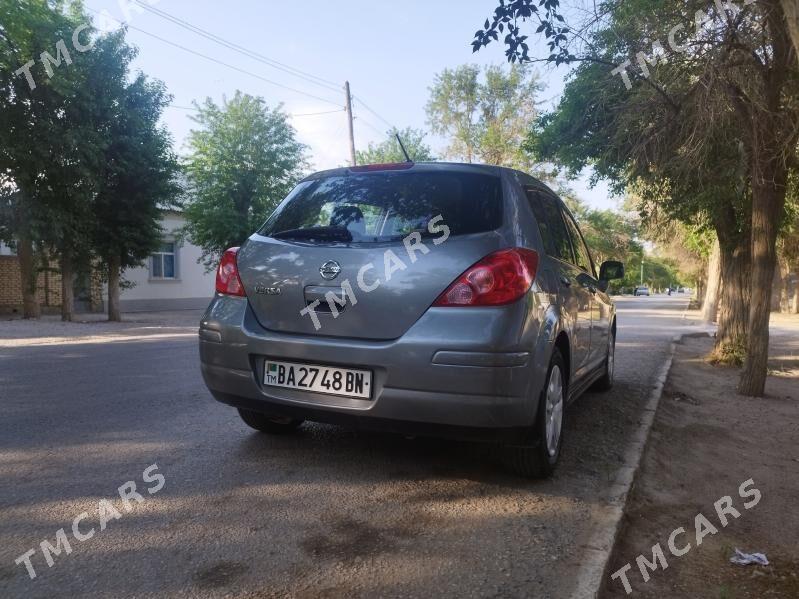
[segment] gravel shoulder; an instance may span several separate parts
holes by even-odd
[[[799,321],[782,317],[775,322],[771,339],[771,359],[766,399],[749,398],[736,395],[737,369],[711,367],[702,360],[713,344],[710,338],[687,338],[679,345],[633,493],[628,501],[623,531],[618,541],[601,597],[612,598],[628,596],[620,580],[612,581],[609,574],[631,563],[628,575],[634,597],[799,598],[799,518],[794,507],[799,488]],[[645,583],[635,559],[642,554],[651,562],[655,543],[662,546],[668,566],[650,573],[651,579]],[[728,560],[735,550],[766,553],[771,566],[734,566]],[[746,510],[738,487],[750,478],[763,497],[759,503]],[[740,516],[729,515],[726,527],[713,504],[728,495]],[[717,530],[696,543],[696,518],[701,512]],[[687,532],[676,537],[677,550],[690,543],[691,551],[677,558],[668,549],[669,536],[680,526]]]

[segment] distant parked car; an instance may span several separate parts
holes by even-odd
[[[650,296],[650,291],[648,287],[646,286],[640,286],[642,287],[637,287],[634,291],[634,296]]]
[[[548,476],[560,457],[564,407],[590,387],[607,391],[613,383],[617,312],[606,292],[610,281],[624,278],[623,263],[606,261],[597,272],[576,222],[564,203],[542,183],[521,172],[490,166],[407,163],[346,168],[310,175],[291,192],[262,228],[240,247],[225,251],[217,275],[216,294],[199,327],[203,379],[217,400],[235,406],[246,424],[264,433],[288,433],[307,420],[398,432],[484,439],[503,442],[509,463],[522,476]],[[392,267],[401,255],[408,263]]]

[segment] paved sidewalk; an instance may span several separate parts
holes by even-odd
[[[65,344],[111,341],[122,339],[130,341],[136,338],[153,337],[170,338],[196,334],[202,314],[201,310],[149,312],[123,314],[123,322],[108,322],[106,314],[77,314],[75,322],[62,322],[59,315],[46,315],[37,320],[25,320],[20,318],[0,319],[0,347],[24,347],[38,345]]]

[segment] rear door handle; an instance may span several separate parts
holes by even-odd
[[[569,278],[565,276],[560,276],[560,281],[563,285],[567,287],[571,287],[572,283],[572,282]]]

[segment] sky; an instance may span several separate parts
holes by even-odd
[[[118,27],[120,22],[129,23],[128,41],[140,49],[133,68],[165,82],[174,99],[162,119],[173,135],[179,152],[185,152],[185,138],[196,124],[190,119],[192,102],[211,98],[218,103],[238,90],[262,97],[272,107],[282,104],[303,143],[309,146],[309,159],[315,171],[348,163],[348,149],[343,84],[349,80],[354,98],[356,148],[364,150],[369,142],[381,142],[389,125],[427,129],[425,106],[436,73],[466,63],[485,65],[506,63],[502,44],[494,44],[473,55],[469,41],[496,5],[496,0],[409,0],[399,3],[376,0],[278,0],[146,0],[153,8],[312,77],[310,81],[231,50],[135,5],[131,0],[83,0],[98,27]],[[571,184],[577,195],[594,208],[614,208],[617,204],[603,183],[590,190],[585,176]],[[546,89],[541,94],[544,109],[553,106],[563,88],[566,69],[539,68]],[[428,142],[440,155],[445,145],[444,140],[430,135]],[[197,54],[228,64],[223,66]],[[317,85],[318,77],[327,83]]]

